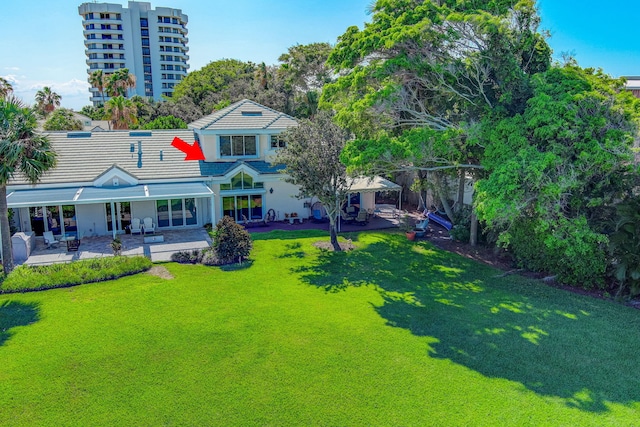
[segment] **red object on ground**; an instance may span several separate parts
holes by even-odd
[[[186,154],[185,161],[194,160],[205,160],[205,157],[197,141],[196,140],[192,146],[183,140],[175,136],[171,144],[171,145]]]

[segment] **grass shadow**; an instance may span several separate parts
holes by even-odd
[[[382,296],[384,303],[374,308],[388,325],[408,330],[415,335],[436,338],[427,350],[431,357],[447,359],[472,369],[488,377],[502,378],[517,382],[538,394],[563,398],[568,406],[591,412],[607,412],[607,401],[630,405],[640,401],[640,379],[632,374],[640,363],[640,354],[636,350],[640,342],[638,335],[620,334],[619,325],[625,325],[625,331],[640,331],[640,321],[634,310],[562,291],[516,276],[498,278],[500,271],[457,255],[438,250],[427,242],[408,243],[401,235],[388,234],[378,241],[348,253],[321,252],[315,264],[297,269],[304,282],[330,292],[338,292],[354,286],[374,286]]]
[[[34,323],[39,320],[39,308],[37,304],[31,303],[30,304],[13,301],[5,301],[0,307],[0,346],[4,344],[13,334],[11,330],[16,327],[29,325]]]

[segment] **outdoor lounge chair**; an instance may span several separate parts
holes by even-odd
[[[60,242],[54,238],[53,232],[49,231],[47,231],[43,233],[44,242],[46,246],[47,249],[57,245]]]
[[[140,234],[142,233],[141,224],[141,220],[138,218],[133,218],[131,223],[129,227],[131,234]]]
[[[143,220],[143,226],[144,232],[145,234],[150,233],[155,233],[155,227],[153,223],[153,221],[151,217],[145,217]]]
[[[354,218],[353,216],[349,216],[347,213],[342,210],[341,209],[340,214],[341,220],[346,223],[350,223],[353,222]]]
[[[365,226],[368,222],[369,217],[368,212],[364,209],[360,209],[358,212],[357,216],[355,218],[355,222],[359,225]]]

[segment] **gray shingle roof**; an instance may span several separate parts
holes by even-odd
[[[245,99],[188,124],[189,129],[202,130],[220,130],[243,129],[250,130],[255,129],[268,130],[266,129],[283,130],[289,127],[298,125],[296,120],[290,116],[267,107],[250,100]]]
[[[130,136],[130,131],[120,131],[85,133],[84,137],[68,137],[66,132],[54,132],[46,134],[58,156],[58,163],[56,168],[46,172],[39,183],[44,184],[89,183],[115,165],[142,181],[193,178],[201,177],[198,161],[184,161],[185,154],[171,146],[172,139],[176,136],[191,144],[194,142],[193,130],[153,130],[150,136]],[[18,176],[8,184],[11,185],[29,184],[23,177]],[[141,168],[139,167],[138,144],[140,140],[142,148]],[[161,149],[163,153],[163,161],[159,159]],[[133,143],[134,153],[130,150]]]

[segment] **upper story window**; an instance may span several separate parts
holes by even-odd
[[[257,154],[257,139],[255,135],[221,135],[219,138],[220,157],[227,157],[256,156]]]
[[[102,45],[103,49],[113,49],[113,45],[111,44],[104,44]]]
[[[141,29],[141,36],[145,36],[148,37],[149,35],[149,30],[147,29]]]
[[[102,34],[102,39],[110,39],[112,38],[111,34]]]
[[[140,18],[140,26],[145,28],[148,27],[148,19],[146,18]]]
[[[85,26],[86,30],[95,29],[95,25],[93,24],[89,24]]]
[[[110,19],[110,14],[108,13],[100,13],[100,19]]]
[[[278,135],[271,135],[271,148],[273,149],[286,147],[286,142]]]
[[[89,14],[85,14],[85,20],[90,20],[94,19],[94,17],[93,13],[87,13]]]
[[[103,30],[107,29],[109,30],[111,29],[111,25],[109,24],[101,24],[101,29]]]

